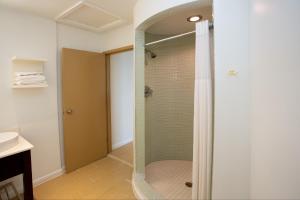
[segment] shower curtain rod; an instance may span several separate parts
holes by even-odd
[[[189,32],[185,32],[187,33],[180,34],[166,38],[151,42],[145,44],[145,46],[148,46],[159,43],[170,40],[178,38],[189,35],[193,34],[197,31],[191,31]],[[213,22],[209,22],[209,28],[210,30],[214,28]]]

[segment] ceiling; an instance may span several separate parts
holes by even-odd
[[[0,0],[0,6],[9,7],[21,11],[27,12],[43,17],[55,20],[55,21],[91,31],[100,32],[114,28],[123,25],[132,23],[133,19],[133,7],[137,0],[69,0]]]
[[[195,30],[195,23],[187,21],[187,18],[194,15],[199,15],[203,16],[203,20],[211,20],[212,18],[212,10],[211,6],[207,7],[203,7],[195,5],[192,8],[188,7],[183,8],[175,12],[173,12],[169,15],[165,17],[148,28],[145,32],[156,35],[169,35],[167,36],[174,35],[184,33]]]

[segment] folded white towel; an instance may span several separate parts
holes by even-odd
[[[17,81],[16,80],[15,85],[33,85],[46,84],[46,81],[28,81],[25,80],[21,81]]]
[[[40,72],[15,72],[15,76],[22,76],[37,75],[41,75],[44,73]]]
[[[42,81],[46,80],[45,76],[41,75],[30,75],[26,76],[17,76],[15,77],[15,81],[29,80],[34,81]]]
[[[38,72],[15,72],[14,84],[17,85],[35,85],[46,84],[46,77],[42,74],[44,73]]]

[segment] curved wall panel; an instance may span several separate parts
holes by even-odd
[[[151,22],[148,20],[154,16],[161,16],[170,14],[178,8],[181,8],[185,6],[189,6],[190,3],[195,3],[202,6],[207,6],[212,4],[212,0],[150,0],[152,1],[146,0],[138,0],[135,6],[134,11],[134,28],[137,29],[137,28],[143,30],[154,22],[151,19]]]

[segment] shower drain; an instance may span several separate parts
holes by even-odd
[[[185,185],[190,188],[192,187],[192,182],[185,182]]]

